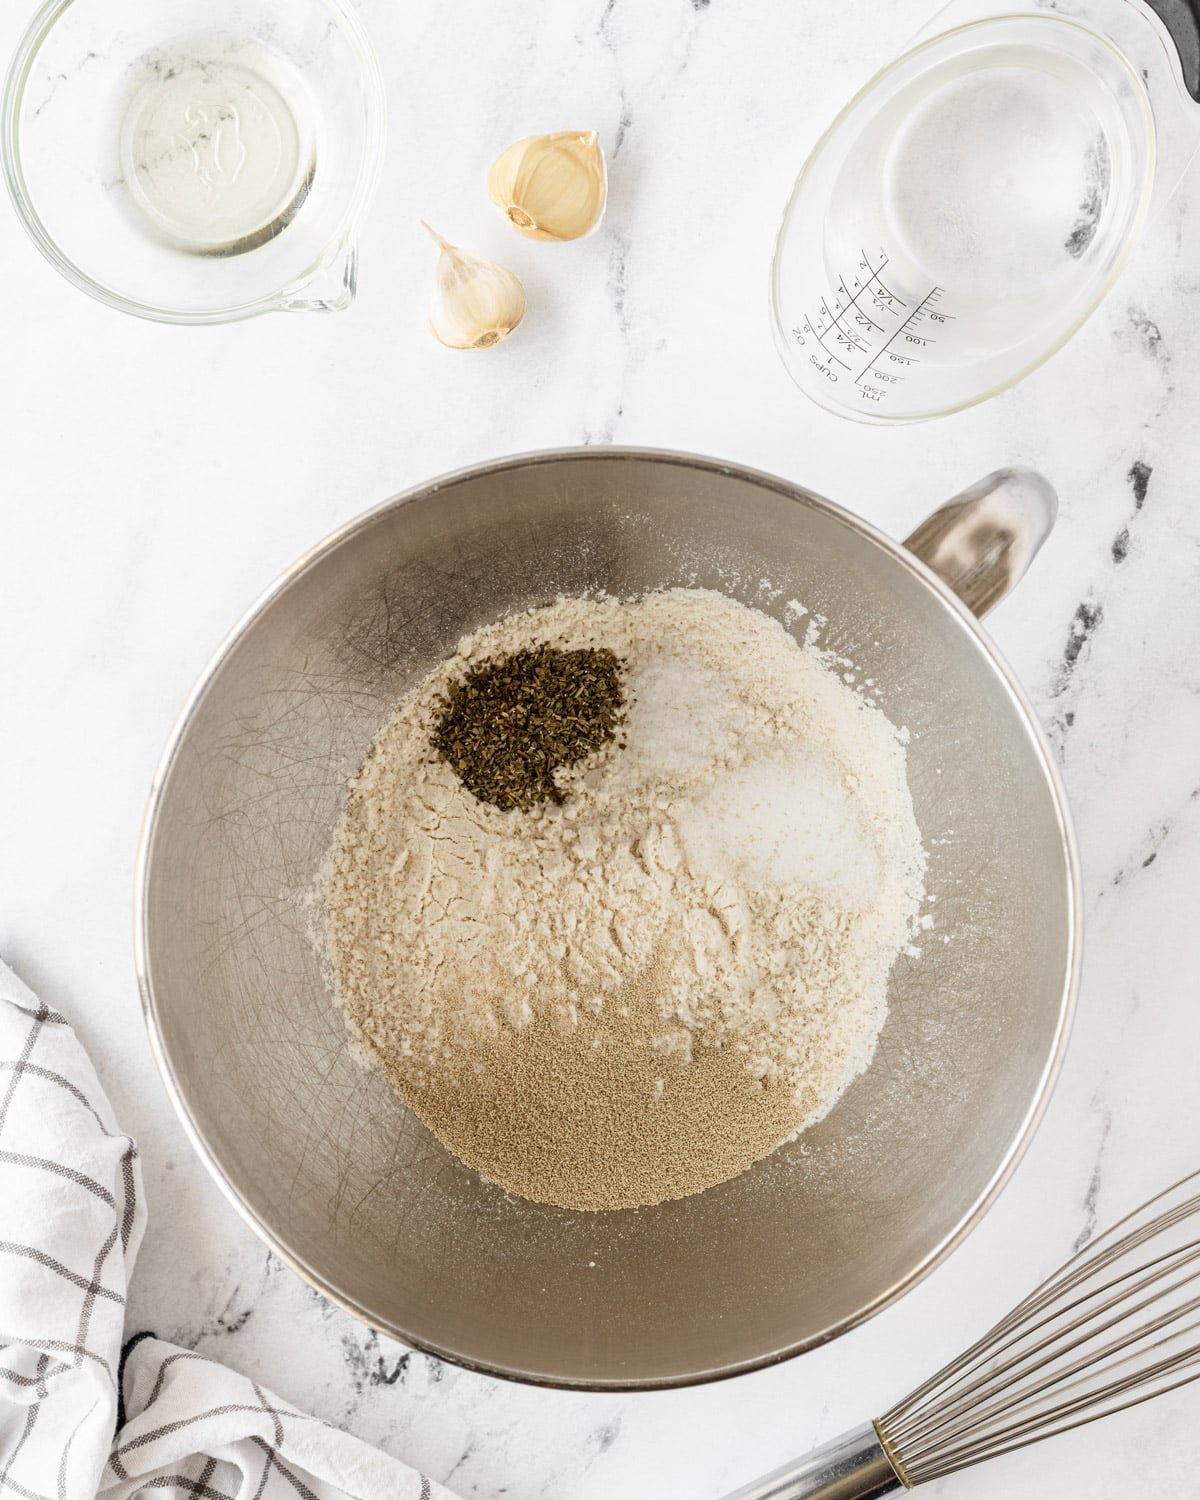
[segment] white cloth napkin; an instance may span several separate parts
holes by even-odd
[[[146,1335],[132,1341],[121,1359],[127,1286],[146,1221],[136,1145],[119,1130],[94,1070],[67,1021],[38,999],[0,963],[0,1498],[11,1500],[123,1500],[150,1493],[210,1500],[454,1500],[447,1490],[368,1444],[297,1409],[224,1366]]]

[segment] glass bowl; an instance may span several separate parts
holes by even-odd
[[[381,75],[368,39],[342,0],[49,0],[32,20],[12,61],[4,90],[1,153],[5,178],[19,216],[43,253],[72,283],[109,305],[151,320],[213,324],[273,310],[336,310],[350,305],[356,289],[356,230],[381,166],[385,114]]]

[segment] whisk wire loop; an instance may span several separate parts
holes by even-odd
[[[1101,1418],[1200,1376],[1200,1355],[1185,1351],[1099,1388],[1091,1387],[1075,1399],[1040,1409],[1023,1421],[989,1431],[984,1452],[978,1442],[961,1442],[953,1447],[936,1447],[926,1450],[926,1457],[935,1456],[938,1474],[969,1465]],[[1132,1400],[1108,1405],[1108,1397],[1142,1389],[1159,1375],[1177,1370],[1183,1366],[1196,1369],[1196,1374],[1145,1392]],[[917,1452],[906,1460],[906,1473],[921,1468],[922,1452]],[[936,1477],[931,1472],[922,1478]]]
[[[972,1374],[1017,1342],[1088,1299],[1114,1287],[1158,1262],[1133,1267],[1082,1297],[1056,1310],[1040,1322],[1028,1320],[1047,1307],[1053,1307],[1056,1297],[1086,1281],[1091,1276],[1142,1243],[1200,1211],[1200,1196],[1189,1201],[1142,1231],[1129,1236],[1117,1249],[1095,1254],[1101,1245],[1114,1231],[1108,1229],[1001,1320],[986,1335],[915,1390],[901,1404],[910,1418],[939,1400],[943,1388]],[[1158,1256],[1158,1261],[1166,1261],[1200,1245],[1199,1239]],[[1150,1208],[1165,1195],[1161,1194],[1143,1208]],[[1016,1337],[1005,1342],[1005,1337],[1016,1329]]]
[[[1106,1301],[1102,1310],[1118,1307],[1119,1311],[1109,1319],[1094,1323],[1095,1310],[1077,1318],[1007,1361],[998,1361],[984,1376],[960,1388],[955,1400],[931,1413],[927,1420],[910,1423],[911,1441],[927,1439],[959,1418],[974,1412],[975,1426],[995,1412],[1010,1409],[1015,1401],[1032,1397],[1066,1381],[1082,1370],[1098,1374],[1110,1357],[1132,1346],[1156,1347],[1148,1337],[1200,1308],[1200,1297],[1164,1312],[1061,1368],[1039,1357],[1052,1350],[1055,1360],[1094,1343],[1098,1337],[1161,1303],[1163,1297],[1195,1282],[1200,1272],[1196,1270],[1176,1283],[1128,1306],[1121,1306],[1123,1293]],[[1050,1372],[1040,1382],[1020,1386],[1018,1382],[1050,1364]],[[1006,1378],[1010,1384],[997,1396],[997,1383]],[[970,1399],[978,1392],[984,1393],[985,1405]],[[1166,1271],[1140,1282],[1143,1289]],[[1066,1335],[1083,1329],[1079,1337],[1067,1340]],[[1200,1260],[1200,1251],[1188,1259]]]
[[[908,1484],[919,1484],[1114,1413],[1200,1378],[1200,1172],[1190,1174],[1095,1238],[965,1352],[900,1402],[875,1424],[881,1439]]]

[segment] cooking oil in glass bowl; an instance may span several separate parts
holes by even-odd
[[[313,110],[301,77],[286,62],[257,44],[195,40],[146,58],[123,120],[120,149],[122,171],[128,194],[150,230],[179,248],[201,254],[230,255],[255,249],[287,227],[307,197],[316,169]]]
[[[351,0],[46,0],[16,49],[0,98],[0,167],[21,220],[42,252],[72,283],[113,307],[160,321],[209,324],[271,311],[331,311],[349,307],[357,288],[359,224],[383,159],[384,105],[382,78]]]

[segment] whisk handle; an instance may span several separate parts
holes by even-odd
[[[724,1500],[871,1500],[901,1491],[904,1487],[881,1445],[873,1425],[868,1423],[833,1440],[806,1456],[728,1495]]]

